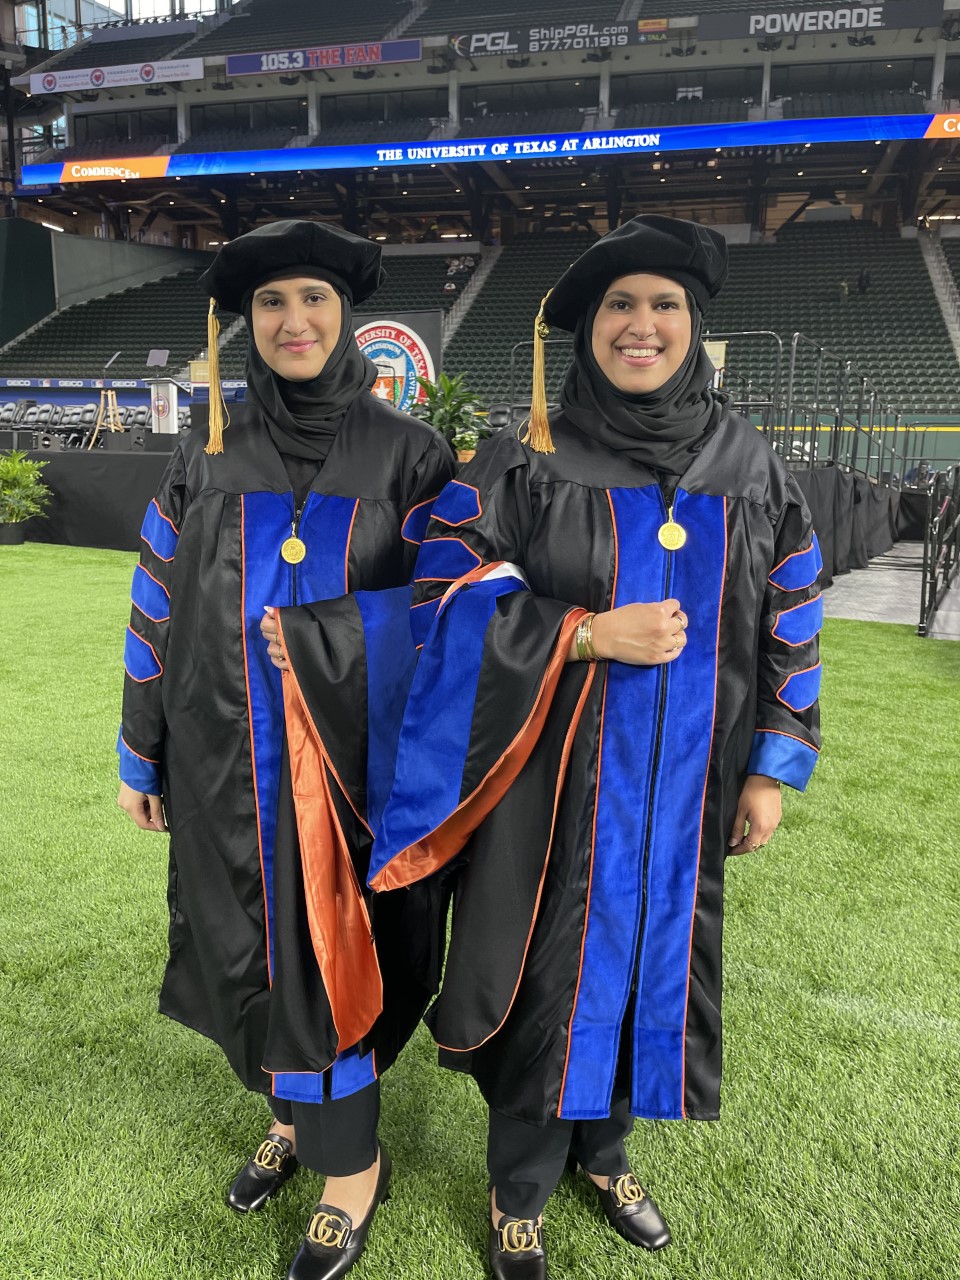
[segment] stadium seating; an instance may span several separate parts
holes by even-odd
[[[596,237],[589,232],[560,231],[519,236],[504,250],[444,354],[445,370],[451,374],[464,372],[468,384],[485,403],[509,400],[511,353],[516,342],[528,343],[518,356],[513,399],[522,400],[529,394],[533,325],[544,291]],[[570,351],[569,339],[558,333],[556,344],[551,342],[547,352],[548,394],[555,398]]]
[[[960,290],[960,238],[942,238],[940,244],[958,290]]]
[[[820,92],[795,94],[782,100],[783,117],[800,119],[817,117],[922,113],[925,109],[924,96],[904,90],[872,90],[859,92],[839,93]]]
[[[788,358],[791,335],[797,330],[851,361],[878,386],[886,400],[905,413],[957,412],[960,371],[917,243],[865,224],[798,224],[783,229],[777,245],[732,246],[730,279],[708,315],[708,326],[714,333],[771,330],[783,337]],[[579,233],[549,233],[539,236],[520,236],[504,252],[445,353],[445,368],[451,373],[464,372],[470,385],[488,402],[511,398],[510,351],[516,342],[530,342],[534,317],[543,291],[591,238]],[[756,339],[733,339],[728,350],[727,381],[737,395],[770,395],[774,381],[773,345]],[[548,394],[555,401],[570,347],[562,334],[547,354]],[[525,400],[529,388],[532,348],[527,344],[517,358],[513,399]],[[797,368],[800,391],[810,392],[814,382],[814,358],[803,348]],[[857,277],[864,267],[871,273],[867,294],[857,294]],[[841,298],[840,281],[847,279],[849,296]]]
[[[885,401],[908,414],[957,412],[960,372],[918,244],[865,223],[792,223],[781,230],[776,244],[731,247],[731,277],[706,318],[712,334],[768,329],[782,336],[788,357],[791,336],[796,330],[854,364],[878,386]],[[142,376],[150,348],[170,347],[170,371],[179,371],[206,346],[205,310],[195,271],[187,271],[58,312],[0,354],[0,376],[97,377],[116,350],[124,352],[110,370],[114,376]],[[591,232],[562,230],[517,236],[504,250],[444,354],[446,371],[463,374],[483,401],[526,400],[530,386],[532,324],[545,289],[594,238]],[[449,255],[398,255],[385,259],[388,281],[357,315],[447,307],[460,296],[470,274],[447,275],[449,257],[459,256],[452,241]],[[733,337],[727,355],[727,384],[737,397],[770,394],[774,379],[773,344]],[[548,394],[555,401],[571,349],[568,336],[556,333],[547,348]],[[244,377],[245,336],[242,328],[221,352],[224,378]],[[810,393],[814,375],[813,355],[804,348],[798,368],[799,391]],[[960,283],[960,240],[945,240],[942,247]],[[871,274],[867,293],[857,292],[857,278],[864,268]],[[513,383],[510,374],[512,348],[521,342]],[[821,390],[830,391],[837,367],[835,362]],[[449,278],[459,286],[453,295],[443,292]],[[236,317],[221,317],[225,331]]]
[[[542,0],[459,0],[434,0],[404,34],[411,36],[466,33],[503,28],[515,29],[521,26],[548,22],[582,20],[585,16],[585,7],[581,0],[554,0],[546,6]],[[590,19],[597,23],[609,23],[615,21],[621,6],[616,0],[606,0],[606,3],[591,6]]]
[[[334,123],[326,127],[309,141],[311,146],[332,146],[373,144],[383,142],[397,142],[418,141],[427,138],[434,128],[432,120],[428,117],[415,117],[392,121],[347,121]]]
[[[99,377],[106,363],[119,349],[122,354],[109,370],[112,377],[144,377],[147,354],[153,348],[169,348],[168,372],[177,373],[206,346],[206,300],[197,285],[199,272],[191,270],[74,306],[55,314],[0,354],[0,376]],[[235,317],[223,315],[220,320],[225,328]]]
[[[348,15],[337,5],[306,3],[302,0],[253,0],[242,11],[211,33],[204,35],[186,48],[185,56],[195,56],[279,50],[366,40],[381,40],[409,11],[411,5],[404,0],[371,0]]]
[[[43,64],[43,70],[62,71],[75,68],[92,68],[160,61],[166,59],[190,38],[181,32],[174,35],[169,34],[122,40],[87,41],[73,46],[61,54]]]
[[[664,102],[636,103],[621,108],[616,118],[616,129],[654,125],[663,126],[727,122],[746,119],[748,108],[742,99],[718,98],[714,99],[688,99]]]
[[[730,278],[707,316],[708,328],[715,333],[771,329],[783,338],[788,355],[791,335],[797,330],[845,359],[851,359],[879,388],[887,401],[905,412],[956,412],[960,371],[918,243],[881,230],[868,222],[791,224],[780,231],[776,245],[731,246]],[[728,351],[728,379],[736,390],[769,390],[774,378],[770,347],[758,340],[733,340]],[[813,389],[814,357],[804,350],[799,367],[799,382],[806,391]],[[864,268],[871,274],[867,293],[858,294],[857,279]],[[843,297],[841,281],[847,282],[848,294]]]
[[[295,135],[294,129],[288,126],[280,126],[275,128],[256,130],[211,130],[196,133],[176,148],[175,154],[190,154],[234,151],[278,149],[289,145]]]
[[[452,260],[445,255],[403,256],[398,255],[384,258],[383,263],[387,279],[375,295],[359,308],[357,314],[364,314],[395,310],[448,309],[462,292],[471,277],[472,270],[448,273],[448,263]],[[457,286],[455,293],[444,293],[444,286],[452,280]],[[455,252],[450,256],[461,256]]]
[[[459,137],[484,137],[533,133],[570,132],[581,130],[584,117],[578,107],[557,107],[529,111],[494,113],[473,119],[466,117],[461,119]]]
[[[114,157],[151,155],[162,147],[169,146],[171,140],[161,135],[150,135],[129,139],[98,139],[77,143],[64,148],[47,150],[38,157],[37,163],[53,163],[61,160],[78,159],[97,159]]]

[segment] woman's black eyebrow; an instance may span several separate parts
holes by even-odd
[[[309,285],[302,286],[298,291],[302,294],[317,292],[321,290],[329,288],[329,286],[322,282],[317,282]],[[282,292],[276,289],[265,287],[255,291],[254,297],[266,297],[270,296],[281,297],[283,296]]]
[[[683,296],[682,291],[679,287],[675,290],[665,290],[651,296],[657,301],[664,300],[674,300]],[[633,300],[637,295],[631,291],[619,289],[609,290],[606,296],[609,298],[621,298],[629,300]]]

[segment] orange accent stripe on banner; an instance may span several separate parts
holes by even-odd
[[[934,116],[924,135],[925,138],[941,138],[960,139],[960,114],[938,114]]]
[[[61,183],[96,182],[145,178],[161,178],[167,176],[170,160],[170,155],[123,158],[112,158],[108,160],[69,160],[62,165]]]

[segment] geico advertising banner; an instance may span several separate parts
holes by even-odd
[[[698,20],[697,37],[702,40],[717,40],[748,37],[761,38],[807,33],[834,32],[844,34],[868,33],[876,30],[917,28],[939,26],[943,16],[942,0],[890,0],[881,4],[850,4],[785,8],[780,12],[772,5],[732,12],[702,14]]]
[[[294,72],[332,67],[359,67],[391,63],[418,61],[422,59],[422,41],[413,38],[403,40],[353,43],[233,55],[228,55],[226,61],[226,76],[254,75],[289,71]]]
[[[800,144],[960,137],[960,114],[914,114],[761,121],[706,125],[659,127],[652,123],[646,128],[617,131],[564,133],[415,143],[387,143],[330,147],[311,147],[88,160],[79,159],[23,167],[20,184],[24,190],[39,186],[124,180],[319,170],[428,165],[440,162],[471,163],[539,158],[637,154],[653,151],[690,151]]]
[[[202,79],[204,75],[204,62],[201,57],[180,60],[125,64],[117,66],[97,67],[44,72],[30,75],[30,93],[39,94],[106,88],[111,87]],[[91,56],[95,56],[95,48],[91,48]]]

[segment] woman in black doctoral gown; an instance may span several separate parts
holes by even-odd
[[[540,1214],[567,1161],[588,1173],[610,1225],[633,1244],[657,1250],[671,1241],[664,1218],[631,1171],[624,1145],[635,1117],[715,1119],[720,1111],[722,890],[725,856],[763,847],[780,821],[779,784],[805,788],[818,753],[819,551],[801,491],[765,439],[712,388],[713,371],[701,342],[704,309],[727,275],[723,238],[694,223],[644,215],[595,242],[544,299],[541,321],[574,333],[574,355],[557,412],[547,419],[540,392],[524,442],[505,431],[489,441],[438,498],[418,559],[412,617],[423,646],[399,739],[395,782],[375,840],[370,883],[383,890],[446,874],[454,887],[452,932],[442,991],[427,1016],[445,1065],[473,1074],[489,1107],[490,1263],[495,1276],[531,1280],[547,1275]]]
[[[269,1133],[231,1185],[227,1202],[240,1213],[261,1208],[302,1163],[326,1175],[325,1202],[317,1206],[289,1275],[296,1280],[330,1280],[348,1270],[362,1250],[371,1217],[386,1192],[390,1164],[377,1141],[379,1078],[414,1028],[428,997],[426,968],[411,948],[423,942],[416,898],[368,904],[362,892],[377,794],[379,758],[370,759],[370,787],[347,802],[333,779],[321,778],[329,804],[294,813],[284,743],[284,688],[259,631],[265,608],[326,601],[338,620],[329,651],[356,696],[334,729],[339,751],[367,760],[367,717],[381,735],[380,718],[415,660],[407,616],[413,563],[431,503],[453,473],[453,458],[441,436],[370,394],[377,372],[355,344],[351,305],[369,297],[382,281],[379,246],[326,224],[286,220],[260,228],[224,247],[201,283],[219,304],[246,316],[249,339],[247,396],[224,435],[213,429],[207,450],[196,431],[179,444],[145,518],[126,644],[119,803],[143,829],[170,830],[170,955],[160,999],[161,1011],[218,1042],[245,1088],[267,1095],[274,1117]],[[211,420],[218,428],[219,383],[211,379]]]

